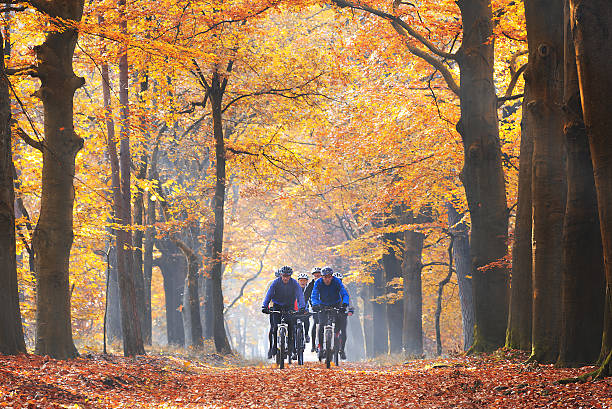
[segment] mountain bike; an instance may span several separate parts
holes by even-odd
[[[294,335],[295,349],[297,356],[298,365],[303,365],[304,363],[305,338],[304,333],[304,322],[303,320],[308,318],[310,314],[308,313],[294,313],[293,318],[295,319],[294,330]]]
[[[292,348],[290,348],[289,339],[289,322],[299,316],[297,312],[289,311],[268,310],[268,314],[280,314],[280,322],[277,326],[276,337],[276,362],[280,369],[284,369],[286,358],[289,365],[292,361]],[[296,328],[301,328],[301,339],[300,343],[301,347],[301,355],[299,349],[297,350],[298,354],[298,363],[302,365],[303,363],[304,338],[303,333],[303,326],[294,325],[294,345],[297,345],[296,336],[297,332]],[[301,357],[301,364],[300,361],[300,355]]]
[[[329,370],[332,360],[337,367],[339,364],[339,352],[341,343],[340,338],[340,330],[336,331],[336,325],[337,315],[343,311],[342,309],[335,307],[323,306],[320,311],[327,313],[327,322],[323,324],[324,326],[323,346],[326,366]]]

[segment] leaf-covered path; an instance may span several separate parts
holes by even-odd
[[[303,367],[292,366],[284,371],[270,366],[233,366],[217,367],[170,357],[139,357],[135,359],[97,356],[69,361],[56,361],[41,357],[24,355],[16,357],[0,356],[0,407],[25,408],[323,408],[457,408],[507,408],[527,407],[612,408],[612,379],[582,384],[556,384],[557,379],[578,375],[590,369],[555,369],[550,366],[524,365],[519,359],[509,360],[492,357],[413,361],[404,365],[382,366],[371,364],[347,364],[328,370],[318,363],[308,363]]]

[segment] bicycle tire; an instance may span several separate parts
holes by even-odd
[[[284,359],[286,352],[285,348],[286,344],[286,336],[282,330],[279,335],[277,353],[280,357],[279,366],[280,369],[284,369]]]
[[[303,328],[299,325],[298,324],[296,331],[295,341],[297,353],[297,357],[298,365],[302,365],[304,364],[303,360],[303,356],[305,347],[304,340]]]
[[[331,333],[330,335],[328,331],[326,334],[325,341],[325,353],[326,367],[328,370],[331,366],[332,357],[331,338]]]
[[[340,342],[340,338],[339,333],[336,333],[334,337],[333,359],[335,365],[338,366],[339,364],[339,356]]]

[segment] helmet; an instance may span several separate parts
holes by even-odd
[[[293,271],[294,270],[290,267],[288,266],[284,266],[279,269],[281,275],[292,275]]]
[[[341,272],[337,272],[337,271],[333,273],[333,276],[341,280],[343,279],[343,274]]]
[[[313,274],[317,273],[321,273],[321,268],[319,267],[314,267],[311,272],[311,274],[315,275]]]
[[[297,278],[298,280],[301,279],[308,279],[309,277],[307,273],[303,272],[302,272],[298,274]]]
[[[321,270],[322,275],[332,275],[333,273],[333,269],[331,267],[327,266]]]
[[[280,277],[280,270],[276,270],[274,273],[275,277],[278,277],[276,278]]]

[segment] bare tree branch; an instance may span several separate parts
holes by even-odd
[[[250,282],[254,280],[260,275],[263,270],[263,260],[265,257],[271,244],[275,240],[272,237],[268,242],[259,260],[259,265],[260,263],[259,269],[256,273],[244,282],[241,287],[239,293],[234,299],[224,310],[225,315],[233,305],[243,296],[245,288]]]

